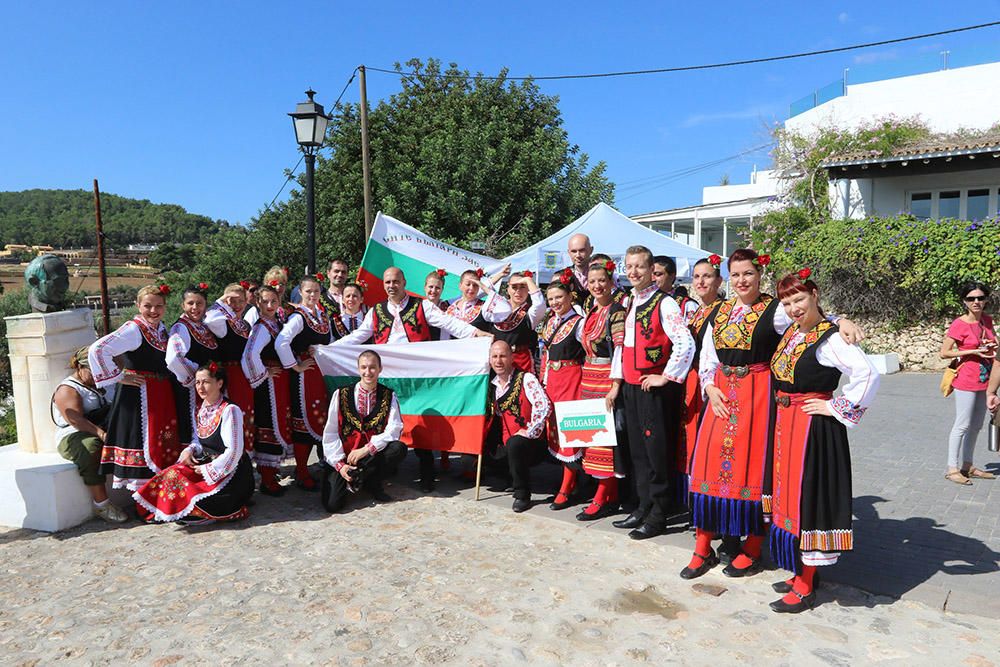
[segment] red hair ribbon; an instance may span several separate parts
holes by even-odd
[[[612,273],[615,271],[616,267],[615,263],[611,260],[607,260],[604,265],[604,267],[608,273]]]
[[[164,296],[169,295],[170,291],[170,287],[166,284],[162,284],[158,286],[159,293]]]
[[[532,278],[534,274],[531,270],[526,270],[522,272],[522,276],[526,278]]]
[[[480,268],[477,268],[475,272],[478,278],[482,278],[484,274],[483,268],[479,267]]]
[[[717,268],[721,265],[722,261],[722,257],[717,254],[711,254],[707,259],[710,264]]]
[[[325,275],[321,272],[317,272],[314,277],[321,283],[325,281]]]
[[[207,291],[209,287],[207,283],[203,282],[199,282],[197,286],[199,290],[206,291]]]
[[[247,290],[251,287],[249,281],[244,280],[240,280],[238,284],[244,289]],[[206,287],[207,289],[207,284]]]
[[[798,276],[800,280],[805,281],[811,276],[812,272],[810,268],[804,267],[797,272],[797,276]]]
[[[442,268],[438,268],[436,271],[437,275],[443,280],[446,276],[447,275],[447,271],[446,270]]]

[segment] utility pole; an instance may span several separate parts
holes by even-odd
[[[366,69],[364,65],[359,65],[360,80],[360,110],[362,161],[364,206],[365,244],[370,239],[373,224],[372,217],[371,186],[370,175],[370,154],[368,128],[368,111],[366,85]]]
[[[94,192],[96,227],[98,262],[104,336],[110,334],[111,330],[109,299],[105,261],[104,242],[104,236],[102,222],[98,181],[95,177],[93,182]]]

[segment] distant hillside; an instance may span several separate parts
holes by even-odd
[[[93,193],[85,190],[45,190],[38,189],[18,192],[0,192],[0,246],[11,243],[70,247],[93,246],[95,242]],[[197,242],[227,227],[228,223],[189,213],[182,207],[170,204],[154,204],[147,200],[138,200],[102,193],[101,200],[103,226],[109,245],[113,248],[122,248],[131,243],[155,243],[164,242],[187,243]]]

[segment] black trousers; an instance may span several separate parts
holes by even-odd
[[[497,454],[502,457],[505,453],[512,482],[514,499],[530,499],[531,495],[530,482],[530,468],[540,463],[547,456],[547,445],[544,439],[531,439],[520,436],[513,436],[507,440],[505,446],[498,449]]]
[[[672,469],[681,426],[680,420],[683,386],[670,381],[666,386],[653,388],[647,392],[642,390],[641,386],[623,383],[622,392],[629,443],[629,451],[633,468],[639,509],[647,514],[646,523],[661,527],[665,524],[673,499],[673,491],[671,487],[673,480]]]
[[[407,446],[400,441],[392,441],[382,450],[373,456],[364,457],[357,467],[362,470],[365,477],[363,485],[364,489],[380,488],[384,479],[395,471],[407,453]],[[321,487],[321,502],[324,508],[331,512],[336,512],[343,508],[350,492],[347,486],[347,482],[342,475],[330,466],[326,466]]]

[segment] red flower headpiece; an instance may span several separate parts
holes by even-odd
[[[169,295],[170,291],[170,287],[166,284],[162,284],[157,287],[160,293],[160,294],[165,296]]]
[[[722,264],[723,259],[720,255],[716,254],[711,254],[707,259],[708,261],[713,267],[718,268]]]
[[[198,289],[202,291],[207,291],[209,287],[207,283],[203,282],[201,282],[197,284]]]
[[[273,288],[277,288],[281,285],[281,281],[277,280],[278,279],[274,279],[268,282],[268,284]]]
[[[325,281],[325,275],[321,272],[317,272],[314,276],[316,280],[320,282],[321,283]]]
[[[447,273],[446,269],[442,268],[437,268],[436,273],[442,280],[442,281],[446,278]]]
[[[611,260],[607,260],[604,265],[604,267],[609,274],[614,272],[616,268],[615,263]]]
[[[759,268],[763,268],[769,265],[771,261],[770,255],[766,254],[760,254],[754,261],[753,259],[753,264]]]
[[[534,274],[531,270],[526,270],[522,272],[522,276],[526,278],[532,278]]]
[[[210,373],[214,375],[218,372],[219,368],[218,364],[214,361],[211,361],[208,365],[208,369]]]
[[[573,279],[572,269],[567,268],[560,274],[559,281],[564,285],[570,285]]]
[[[811,276],[812,272],[810,268],[805,267],[796,272],[799,279],[803,281],[807,280]]]
[[[484,274],[484,270],[480,267],[478,267],[475,271],[476,274],[478,278],[482,278]]]
[[[250,287],[250,282],[245,280],[241,280],[238,284],[245,290],[248,290]]]
[[[358,280],[357,280],[356,284],[361,288],[362,292],[363,292],[367,291],[368,287],[368,285],[366,281],[362,279]]]

